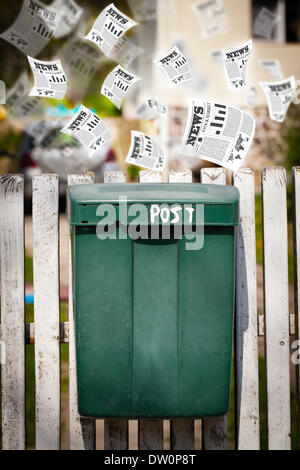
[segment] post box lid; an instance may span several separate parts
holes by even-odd
[[[118,184],[83,184],[70,186],[67,191],[67,217],[70,225],[97,225],[99,218],[96,214],[96,209],[101,203],[119,205],[120,197],[125,198],[128,205],[139,203],[147,205],[156,204],[204,204],[204,221],[205,225],[239,225],[239,192],[237,188],[233,186],[192,183],[158,183],[154,184],[130,183],[120,183]]]

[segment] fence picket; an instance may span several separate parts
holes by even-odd
[[[2,450],[25,450],[25,346],[24,271],[24,179],[22,175],[1,175],[0,180],[0,257],[1,279],[1,340],[5,346],[5,355],[1,369],[2,403]]]
[[[138,431],[138,446],[140,450],[159,450],[163,449],[163,420],[139,420]],[[161,173],[157,171],[146,170],[139,173],[139,179],[140,183],[161,183],[162,181]]]
[[[51,174],[33,177],[33,251],[35,312],[35,323],[24,325],[24,181],[21,175],[0,175],[0,242],[1,310],[0,340],[5,344],[6,362],[1,366],[2,396],[2,449],[25,449],[25,343],[35,343],[36,408],[36,449],[60,449],[60,341],[69,341],[70,407],[70,449],[95,449],[95,420],[78,416],[75,347],[75,334],[72,299],[72,276],[71,237],[69,242],[69,323],[59,324],[59,240],[58,175]],[[286,176],[284,168],[276,167],[262,170],[265,330],[268,425],[268,449],[287,450],[291,448],[290,396],[287,222]],[[237,230],[236,263],[236,336],[235,352],[236,388],[236,444],[238,449],[259,449],[258,363],[255,234],[254,175],[250,169],[242,169],[234,175],[233,180],[240,193],[240,226]],[[294,167],[293,171],[294,203],[295,304],[297,323],[297,338],[300,338],[299,304],[300,263],[299,259],[300,233],[300,167]],[[203,449],[227,449],[227,416],[202,419]],[[192,450],[194,446],[194,421],[190,419],[175,419],[170,421],[170,446],[172,450]],[[138,434],[139,449],[154,450],[163,449],[163,420],[139,420]],[[128,450],[128,420],[106,419],[104,437],[106,450]],[[221,168],[206,168],[201,171],[201,183],[226,184],[226,171]],[[169,172],[169,182],[192,182],[191,170]],[[161,173],[152,171],[140,171],[140,183],[162,182]],[[124,172],[111,171],[104,174],[104,183],[122,183],[126,181]],[[68,185],[94,182],[94,175],[90,173],[85,175],[68,175]],[[297,367],[297,400],[298,442],[300,442],[300,375]]]
[[[267,394],[268,410],[268,442],[270,450],[290,450],[290,381],[289,358],[289,314],[288,291],[288,264],[287,241],[287,209],[286,186],[286,173],[284,169],[279,167],[273,167],[262,170],[263,223],[264,278],[264,290],[266,357]]]
[[[69,413],[69,428],[70,450],[91,450],[95,449],[96,432],[95,425],[95,420],[87,418],[81,417],[78,413],[77,380],[76,363],[75,330],[73,304],[72,274],[71,235],[69,232],[69,303],[68,307],[69,311]],[[94,183],[94,174],[91,172],[83,175],[71,174],[68,175],[68,186],[79,184],[85,184]]]
[[[227,415],[225,416],[204,418],[202,422],[203,429],[202,432],[202,443],[203,449],[208,450],[227,450],[228,446],[227,437],[227,430],[228,426],[227,421]],[[201,171],[201,182],[208,184],[226,184],[226,170],[223,168],[203,168]]]
[[[170,421],[170,446],[172,450],[194,450],[194,421],[191,419],[176,419]],[[173,170],[169,172],[169,183],[192,183],[192,174],[191,170]]]
[[[121,419],[123,420],[106,419],[104,423],[104,444],[105,450],[128,450],[128,420]],[[125,173],[122,171],[105,171],[104,174],[104,183],[109,183],[114,184],[121,183],[125,183],[126,181]]]
[[[300,167],[294,167],[292,172],[293,180],[293,219],[294,241],[294,271],[295,275],[294,284],[295,307],[296,323],[296,337],[299,342],[300,338],[300,321],[299,317],[300,313]],[[299,364],[296,365],[296,399],[297,407],[296,405],[297,427],[297,449],[300,449],[300,371]]]
[[[240,191],[240,225],[237,229],[236,252],[236,323],[235,327],[236,339],[235,347],[236,403],[236,448],[240,450],[258,450],[260,445],[259,424],[259,400],[258,393],[259,389],[258,376],[258,339],[257,316],[256,269],[255,209],[255,196],[254,175],[252,170],[245,168],[234,174],[234,184]]]
[[[58,237],[59,209],[59,198],[58,175],[51,174],[33,177],[32,215],[33,233],[33,256],[34,290],[35,343],[36,408],[36,449],[47,450],[55,450],[60,448],[60,367],[59,294],[59,241]]]

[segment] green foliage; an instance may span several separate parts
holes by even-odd
[[[261,195],[256,195],[255,200],[255,211],[256,233],[256,259],[257,263],[262,265],[263,263],[263,252],[262,231],[262,200]]]
[[[28,284],[32,284],[33,282],[33,259],[30,257],[25,256],[25,283]]]
[[[141,168],[131,165],[127,167],[127,172],[131,181],[135,181],[138,180],[138,176],[141,169]]]
[[[87,97],[84,101],[84,105],[88,108],[93,108],[96,112],[96,113],[100,115],[101,118],[119,116],[121,115],[121,111],[109,100],[104,96],[99,94],[97,94],[91,95],[93,94],[87,96]]]
[[[15,132],[15,131],[11,129],[8,129],[7,131],[0,135],[0,151],[6,151],[10,154],[14,153],[18,147],[20,143],[22,135],[23,134],[19,132]]]
[[[291,105],[285,121],[282,126],[281,131],[282,136],[286,144],[286,151],[284,164],[289,171],[293,166],[300,165],[300,105]]]

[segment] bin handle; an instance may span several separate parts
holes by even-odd
[[[134,240],[134,243],[137,243],[147,245],[167,245],[176,244],[178,241],[178,239],[171,238],[169,239],[152,239],[148,238],[150,239],[140,239]]]

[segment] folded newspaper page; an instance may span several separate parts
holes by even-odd
[[[264,7],[263,7],[256,16],[254,21],[253,28],[253,37],[260,37],[266,39],[271,39],[273,29],[276,24],[280,19],[279,15],[275,13]]]
[[[40,118],[43,114],[43,109],[42,102],[40,98],[28,96],[31,86],[31,84],[27,73],[23,72],[11,89],[7,93],[6,104],[8,115],[8,119],[13,121],[13,123],[22,129],[26,129],[32,119]]]
[[[177,46],[174,46],[169,52],[159,59],[155,60],[154,63],[158,65],[165,73],[172,84],[178,84],[192,79],[191,69],[189,64],[184,56]]]
[[[131,142],[129,151],[125,161],[127,163],[135,165],[140,166],[147,169],[154,170],[162,171],[164,167],[165,163],[165,157],[162,151],[157,143],[149,136],[141,132],[131,130]]]
[[[82,104],[78,112],[70,122],[64,127],[60,131],[77,139],[81,144],[87,148],[90,156],[92,156],[100,147],[108,142],[112,139],[112,134],[102,119],[101,119],[94,113],[84,106]]]
[[[50,6],[61,13],[61,17],[57,27],[54,32],[53,37],[58,38],[64,37],[70,33],[76,26],[83,13],[83,8],[76,4],[74,0],[55,0]]]
[[[256,103],[257,95],[257,91],[256,87],[252,86],[249,89],[246,101],[247,106],[250,107],[254,107]]]
[[[119,39],[124,33],[137,24],[136,22],[124,14],[111,3],[100,14],[86,38],[98,45],[104,54],[108,56]]]
[[[122,36],[115,45],[109,55],[110,59],[118,63],[124,67],[127,68],[132,64],[134,60],[144,52],[144,50],[129,40],[126,36]]]
[[[237,108],[219,103],[214,103],[199,99],[190,99],[188,117],[183,144],[183,151],[187,155],[215,163],[235,171],[239,168],[244,159],[251,144],[255,130],[255,120],[251,115]]]
[[[252,40],[250,40],[245,43],[240,46],[240,47],[225,51],[223,51],[223,59],[228,88],[231,90],[237,89],[246,86],[246,65],[249,59],[250,54],[252,49]]]
[[[281,68],[280,62],[277,60],[260,60],[260,65],[264,67],[268,72],[272,78],[276,80],[280,80],[283,79],[283,74]]]
[[[136,76],[130,72],[118,65],[108,75],[105,79],[102,86],[101,93],[105,96],[119,109],[121,108],[122,102],[129,88],[141,79],[140,77]]]
[[[52,98],[57,99],[63,99],[65,95],[67,88],[67,79],[62,66],[60,60],[54,61],[41,61],[34,58],[28,56],[28,60],[32,71],[34,76],[34,86],[30,92],[29,96],[35,96]]]
[[[168,109],[164,106],[158,103],[156,100],[152,99],[148,99],[140,105],[137,110],[137,117],[141,119],[148,120],[152,120],[157,118],[158,116],[162,114],[166,114],[167,110]]]
[[[6,102],[6,86],[4,81],[0,80],[0,104],[5,104]]]
[[[198,17],[200,21],[202,29],[202,33],[203,37],[207,37],[212,36],[218,34],[223,34],[228,32],[228,17],[223,4],[222,0],[203,0],[191,5],[191,7]]]
[[[296,84],[294,76],[288,78],[278,82],[260,82],[260,85],[265,93],[267,98],[270,118],[278,122],[283,122],[286,114],[295,94]]]
[[[68,84],[67,96],[74,101],[78,102],[82,101],[88,90],[92,79],[106,58],[96,46],[85,40],[82,36],[76,34],[67,41],[59,52],[59,56],[62,61],[64,69],[69,79]]]
[[[38,0],[24,0],[21,10],[16,20],[9,28],[0,35],[0,37],[10,43],[22,52],[27,55],[34,57],[40,53],[46,46],[50,40],[58,25],[60,18],[60,12],[54,9],[50,6],[45,5]]]

